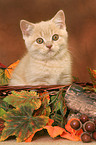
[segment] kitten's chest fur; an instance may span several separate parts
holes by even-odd
[[[62,58],[58,60],[49,60],[45,61],[37,60],[33,59],[27,55],[26,58],[27,65],[26,65],[27,67],[25,71],[26,84],[35,85],[41,84],[42,85],[46,84],[49,85],[61,84],[65,84],[67,83],[68,85],[68,77],[70,81],[71,71],[71,69],[70,71],[71,66],[68,54],[67,55],[65,58]]]

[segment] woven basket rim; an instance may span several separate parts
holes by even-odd
[[[6,85],[0,86],[0,91],[6,91],[19,90],[36,90],[34,89],[41,90],[50,90],[63,88],[67,89],[70,85],[73,85],[71,84],[69,85],[41,85],[33,86],[29,85],[25,86],[10,86]],[[74,83],[81,86],[81,87],[85,87],[87,85],[92,86],[92,83],[88,83],[84,82],[85,83],[79,82]]]

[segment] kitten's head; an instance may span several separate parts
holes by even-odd
[[[59,57],[60,58],[62,54],[63,54],[67,51],[67,30],[66,32],[65,18],[64,13],[61,9],[51,20],[47,21],[43,21],[39,23],[34,24],[27,21],[23,20],[20,21],[20,26],[22,31],[23,37],[25,41],[26,46],[32,57],[36,59],[46,60],[47,59],[54,59]]]

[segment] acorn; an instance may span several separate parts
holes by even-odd
[[[91,132],[95,131],[95,123],[92,121],[88,121],[86,122],[85,122],[83,126],[84,130],[91,133]]]
[[[91,142],[91,137],[89,133],[86,132],[82,133],[81,138],[81,139],[84,143],[88,143]]]
[[[80,117],[80,121],[83,123],[87,122],[88,120],[89,122],[89,119],[87,115],[86,114],[82,114]]]
[[[95,141],[96,139],[96,132],[95,130],[92,134],[92,137]]]
[[[82,124],[79,120],[75,119],[70,122],[70,126],[74,129],[77,130],[81,128]]]

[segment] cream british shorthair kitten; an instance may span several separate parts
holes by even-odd
[[[28,51],[27,51],[26,55],[22,58],[20,62],[14,71],[11,79],[9,85],[15,85],[13,86],[20,85],[31,85],[35,86],[36,85],[67,85],[71,84],[71,61],[70,54],[68,50],[68,47],[67,43],[68,35],[66,29],[64,12],[61,10],[57,12],[57,13],[51,20],[47,21],[42,21],[39,23],[34,24],[27,21],[23,20],[20,21],[20,27],[22,31],[23,37],[24,40]]]

